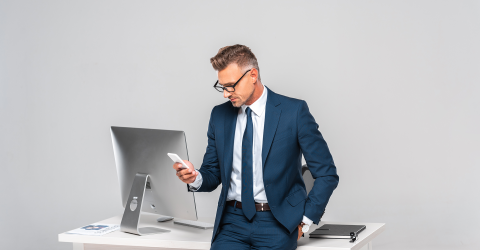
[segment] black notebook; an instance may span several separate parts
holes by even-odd
[[[311,233],[310,234],[310,238],[323,238],[346,239],[351,239],[353,235],[356,236],[357,235],[367,227],[364,225],[342,225],[330,224],[326,224],[322,226],[321,226]],[[352,235],[351,233],[355,233]]]

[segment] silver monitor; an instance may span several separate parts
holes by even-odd
[[[150,129],[119,127],[111,127],[111,134],[117,171],[120,184],[122,204],[125,208],[120,229],[125,232],[142,235],[169,231],[158,228],[137,228],[141,212],[155,213],[163,216],[159,221],[171,219],[173,217],[191,220],[197,220],[194,192],[188,192],[188,186],[179,180],[173,167],[173,162],[166,153],[177,153],[183,160],[188,160],[188,156],[185,133],[181,131]]]

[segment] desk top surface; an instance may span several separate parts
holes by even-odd
[[[139,227],[158,227],[170,230],[172,232],[159,234],[140,236],[117,231],[101,236],[90,236],[70,234],[63,233],[58,235],[60,242],[67,242],[93,244],[116,245],[128,246],[151,247],[176,248],[183,249],[210,249],[210,240],[214,229],[201,229],[175,224],[171,221],[159,223],[156,220],[159,216],[155,214],[142,213],[141,222]],[[385,228],[385,223],[367,223],[333,222],[321,222],[317,225],[313,224],[309,231],[298,242],[298,250],[311,250],[320,249],[324,250],[331,249],[340,250],[342,249],[357,250],[361,248],[382,232]],[[348,239],[316,239],[308,237],[310,233],[323,224],[353,224],[366,225],[366,229],[359,234],[359,239],[354,243],[350,243]],[[116,216],[96,223],[120,224],[122,216]],[[210,222],[213,223],[214,218],[200,218],[200,221]]]

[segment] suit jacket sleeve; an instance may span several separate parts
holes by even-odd
[[[210,192],[216,189],[221,182],[221,174],[217,152],[216,144],[216,140],[214,118],[215,108],[213,108],[211,114],[210,120],[209,122],[207,135],[208,139],[208,143],[201,167],[199,170],[202,176],[203,180],[200,188],[195,192]]]
[[[314,179],[314,185],[308,196],[305,206],[305,210],[304,215],[310,219],[316,224],[319,222],[331,195],[338,184],[339,180],[332,156],[329,150],[326,142],[318,129],[318,125],[311,114],[305,101],[302,101],[299,107],[297,120],[298,128],[298,141],[308,167]]]

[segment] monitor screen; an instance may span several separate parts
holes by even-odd
[[[125,208],[136,173],[148,174],[150,178],[147,184],[143,201],[142,211],[161,215],[190,220],[197,220],[194,192],[188,192],[188,188],[186,184],[179,180],[173,167],[173,161],[168,157],[167,153],[175,153],[184,160],[188,160],[188,156],[185,133],[182,131],[120,127],[111,127],[111,133],[115,160],[120,186],[122,200],[122,204]]]

